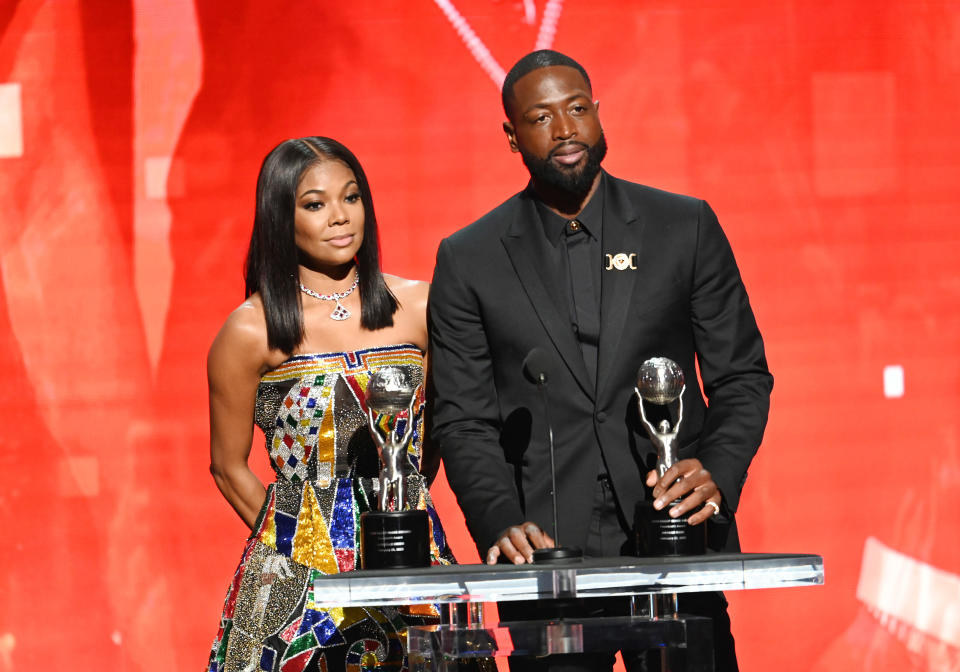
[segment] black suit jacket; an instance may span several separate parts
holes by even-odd
[[[550,533],[552,526],[547,429],[537,389],[521,375],[522,361],[535,345],[547,351],[554,363],[548,386],[557,460],[561,543],[585,547],[597,474],[604,469],[610,476],[622,510],[630,520],[636,503],[647,495],[643,477],[655,461],[655,451],[640,423],[633,391],[638,367],[648,357],[665,356],[677,362],[685,372],[684,418],[679,431],[680,458],[698,457],[721,489],[731,526],[712,525],[711,546],[725,550],[739,550],[733,518],[750,461],[761,443],[773,381],[767,369],[762,341],[732,252],[712,210],[705,202],[605,176],[604,254],[636,253],[636,270],[602,270],[601,328],[596,387],[591,384],[570,320],[565,291],[553,291],[553,276],[540,261],[542,232],[531,190],[519,193],[474,223],[440,242],[430,297],[430,359],[435,392],[431,440],[439,443],[447,477],[482,556],[506,526],[532,519]]]

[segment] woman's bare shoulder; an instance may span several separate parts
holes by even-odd
[[[261,343],[266,347],[267,339],[266,320],[263,305],[259,295],[254,294],[247,299],[229,314],[221,329],[221,334],[232,340],[239,341],[248,346],[252,346]]]
[[[423,281],[404,278],[388,274],[384,274],[384,278],[389,288],[404,307],[411,307],[421,305],[426,305],[430,284]]]
[[[394,316],[394,328],[398,330],[400,338],[406,342],[412,342],[425,351],[428,345],[427,322],[426,318],[429,287],[429,283],[392,276],[385,275],[386,283],[396,297],[399,303],[399,309]]]
[[[271,353],[268,343],[266,321],[263,305],[259,295],[253,294],[229,314],[211,346],[208,358],[210,363],[226,360],[232,360],[245,363],[250,366],[255,364],[258,370],[269,363]]]

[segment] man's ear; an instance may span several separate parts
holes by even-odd
[[[516,139],[516,134],[514,125],[509,121],[504,121],[502,127],[505,134],[506,134],[511,151],[515,153],[520,151]]]
[[[594,100],[593,103],[594,105],[596,110],[599,111],[600,101],[597,99],[598,100]]]

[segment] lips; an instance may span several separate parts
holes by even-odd
[[[354,238],[354,234],[346,234],[326,240],[328,243],[336,247],[344,247],[349,246],[352,242]]]
[[[588,150],[587,146],[581,143],[567,143],[554,148],[549,154],[548,158],[562,165],[573,165],[579,162],[586,154]]]

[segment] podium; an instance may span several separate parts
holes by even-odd
[[[796,587],[823,584],[823,558],[817,555],[754,553],[665,558],[597,558],[546,565],[452,565],[410,570],[363,570],[324,576],[315,580],[315,596],[319,603],[342,606],[367,606],[430,603],[441,605],[441,625],[413,627],[407,631],[410,668],[419,672],[453,670],[459,659],[507,656],[538,656],[599,651],[659,649],[665,651],[665,668],[675,672],[713,672],[711,620],[663,609],[677,593]],[[629,616],[582,619],[566,618],[483,624],[483,602],[589,599],[605,597],[629,597]]]

